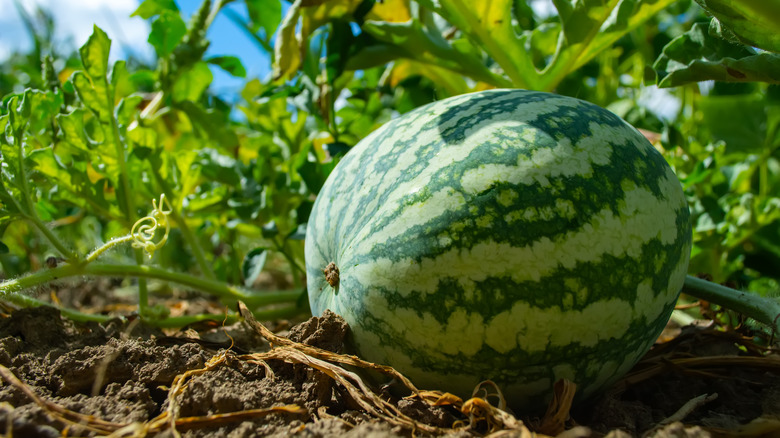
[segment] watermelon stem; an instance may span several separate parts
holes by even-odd
[[[780,302],[754,293],[737,290],[702,279],[688,275],[685,280],[682,292],[695,297],[738,312],[770,327],[775,334],[780,333]]]

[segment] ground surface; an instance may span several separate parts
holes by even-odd
[[[340,354],[348,327],[335,314],[311,319],[293,327],[285,321],[266,322],[274,349],[262,335],[263,328],[246,321],[225,327],[190,329],[164,333],[132,321],[77,324],[61,317],[53,308],[5,311],[0,319],[0,432],[17,437],[97,436],[176,436],[176,432],[185,437],[323,436],[384,437],[441,434],[460,437],[487,435],[504,436],[532,436],[526,427],[545,435],[573,437],[628,436],[678,437],[736,436],[780,437],[780,357],[761,351],[744,336],[707,327],[670,328],[644,360],[608,393],[570,411],[564,403],[544,418],[519,418],[490,407],[482,400],[460,401],[427,392],[416,398],[398,400],[369,387],[353,370],[369,365]]]

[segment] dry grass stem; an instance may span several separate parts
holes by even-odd
[[[553,399],[551,401],[538,429],[540,433],[556,436],[565,430],[565,424],[570,416],[570,412],[576,391],[576,384],[566,379],[562,379],[557,381],[554,385]]]
[[[697,408],[718,398],[717,392],[712,394],[703,394],[688,401],[679,409],[675,413],[658,423],[660,425],[664,425],[682,421],[692,412]]]

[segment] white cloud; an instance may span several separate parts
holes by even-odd
[[[60,48],[70,40],[73,48],[77,48],[84,44],[92,33],[94,23],[107,33],[112,42],[111,59],[115,60],[133,53],[145,59],[152,59],[153,51],[146,41],[149,30],[149,23],[139,17],[129,17],[138,6],[139,0],[19,0],[19,4],[30,14],[34,16],[37,6],[51,13],[55,22],[55,45]],[[30,49],[32,42],[22,23],[13,0],[0,0],[0,59],[4,59],[14,50],[23,52]]]

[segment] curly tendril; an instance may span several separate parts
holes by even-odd
[[[133,239],[132,247],[141,248],[148,253],[150,259],[156,250],[160,249],[167,241],[170,229],[170,224],[168,220],[168,215],[173,211],[164,194],[160,195],[159,208],[156,200],[152,200],[153,204],[153,209],[149,215],[137,221],[133,226],[131,230],[131,235]],[[159,227],[165,227],[165,232],[161,239],[157,242],[153,241]]]

